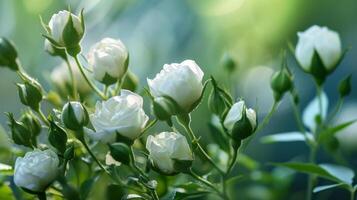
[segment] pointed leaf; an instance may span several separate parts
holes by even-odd
[[[338,187],[345,184],[341,183],[337,183],[339,184],[334,184],[328,185],[318,186],[313,189],[313,192],[316,193],[326,190]]]
[[[295,142],[304,141],[306,140],[304,135],[300,132],[284,132],[286,133],[281,133],[269,135],[265,136],[260,139],[261,142],[266,144],[280,142]],[[307,133],[308,135],[312,137],[311,133]]]
[[[352,184],[354,176],[355,176],[354,171],[346,167],[332,164],[320,164],[319,166],[338,179],[343,182],[350,185]]]
[[[344,129],[355,123],[357,120],[350,120],[352,121],[345,122],[340,124],[327,129],[324,131],[320,133],[320,137],[319,138],[321,141],[326,140],[335,135]]]

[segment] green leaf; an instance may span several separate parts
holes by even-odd
[[[53,120],[50,120],[49,136],[48,139],[51,145],[56,148],[59,153],[63,155],[66,149],[67,137],[66,131],[55,123]]]
[[[273,163],[273,165],[290,168],[290,169],[303,173],[311,174],[316,175],[320,177],[326,178],[326,179],[337,182],[341,182],[340,180],[328,172],[328,171],[318,165],[307,163],[289,162],[285,163]]]
[[[334,184],[328,185],[318,186],[313,189],[313,192],[316,193],[326,190],[338,187],[344,185],[343,183],[337,183],[339,184]]]
[[[245,154],[241,153],[240,152],[237,158],[238,165],[242,165],[243,166],[250,170],[254,170],[259,168],[260,165],[259,162],[256,161],[250,157]]]
[[[279,133],[265,136],[260,139],[261,142],[266,144],[280,142],[297,142],[304,141],[306,140],[304,135],[300,132],[287,132],[283,133]],[[310,138],[313,139],[313,136],[310,134],[312,133],[307,133]]]
[[[338,179],[343,182],[350,185],[353,183],[353,179],[355,175],[353,170],[350,169],[346,167],[332,164],[320,164],[319,166]]]
[[[352,121],[345,122],[330,128],[329,128],[322,132],[320,134],[319,140],[321,141],[325,141],[339,132],[355,123],[357,120],[350,120]]]

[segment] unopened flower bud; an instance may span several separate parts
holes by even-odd
[[[88,112],[87,111],[85,107],[79,102],[74,101],[70,101],[63,106],[61,118],[63,123],[66,127],[67,128],[73,130],[79,130],[83,128],[84,126],[88,124],[89,120]]]
[[[342,52],[341,45],[341,41],[338,33],[329,29],[326,27],[320,27],[315,25],[303,32],[298,33],[299,40],[296,46],[295,56],[300,65],[304,71],[313,75],[318,84],[322,84],[328,74],[330,74],[338,65],[343,57]]]
[[[17,84],[18,88],[18,91],[21,102],[25,105],[30,107],[31,108],[36,111],[39,109],[40,102],[41,102],[43,97],[42,92],[42,88],[40,84],[34,80],[30,80],[32,81],[27,81],[23,84]]]
[[[230,73],[235,71],[237,67],[237,64],[233,59],[230,54],[226,53],[225,53],[222,58],[222,62],[221,60],[222,65],[226,71],[227,70]]]
[[[244,101],[240,101],[236,103],[235,103],[228,112],[228,113],[224,121],[224,126],[230,131],[231,135],[235,141],[240,141],[248,137],[253,134],[256,128],[257,124],[256,113],[253,109],[249,108],[250,109],[246,108]]]
[[[13,140],[15,144],[22,145],[32,148],[33,146],[31,138],[31,133],[23,123],[15,120],[13,114],[11,113],[6,113],[8,117],[9,121],[8,124],[11,130],[12,135],[11,135]]]
[[[340,97],[344,97],[349,95],[351,91],[351,78],[352,76],[350,75],[348,76],[342,80],[339,84],[338,90],[339,90]]]
[[[1,37],[0,40],[0,66],[5,66],[11,69],[12,70],[18,70],[17,57],[17,52],[14,46],[10,41],[3,37]]]
[[[279,71],[274,73],[271,79],[271,88],[273,89],[275,101],[280,101],[284,94],[293,88],[293,80],[292,76],[286,67],[284,67]]]
[[[41,124],[38,118],[30,112],[26,112],[21,118],[20,120],[25,126],[30,133],[31,135],[31,139],[33,144],[36,145],[37,143],[37,136],[40,134],[41,130]]]

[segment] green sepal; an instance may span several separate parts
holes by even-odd
[[[352,76],[351,74],[349,75],[342,80],[339,84],[338,89],[340,97],[342,98],[349,95],[351,92],[351,80]]]
[[[80,130],[89,123],[89,117],[88,113],[86,109],[83,105],[78,102],[69,102],[67,103],[66,103],[62,111],[61,117],[62,121],[66,128],[70,129],[71,130]],[[84,119],[77,119],[76,116],[74,109],[72,106],[72,103],[76,103],[80,104],[82,109],[81,110],[83,118]]]
[[[236,141],[240,141],[252,135],[254,131],[252,126],[246,114],[246,110],[244,106],[242,114],[242,118],[235,123],[233,127],[232,132],[231,134],[233,139]]]
[[[173,159],[174,163],[174,168],[176,172],[187,173],[191,172],[190,171],[191,165],[192,167],[193,160],[185,160]]]
[[[118,80],[119,79],[111,76],[107,73],[105,73],[104,77],[99,81],[105,85],[109,86],[117,82]]]
[[[43,98],[41,85],[37,82],[33,80],[31,81],[27,81],[23,84],[17,84],[18,89],[18,93],[21,101],[24,105],[28,106],[34,110],[36,111],[39,109],[39,105]]]
[[[116,132],[116,142],[123,143],[129,146],[133,145],[134,141],[134,140],[131,139],[121,135],[119,132]]]
[[[10,127],[12,135],[11,135],[13,140],[15,144],[22,145],[32,148],[33,148],[33,146],[31,138],[31,133],[22,122],[19,122],[15,120],[13,114],[11,113],[6,113],[6,116],[7,114],[9,120],[8,125]]]
[[[51,145],[56,148],[59,154],[63,155],[65,152],[66,151],[67,135],[66,131],[61,127],[56,124],[51,118],[49,121],[50,123],[48,140]]]
[[[307,73],[309,73],[313,76],[315,80],[318,85],[322,85],[324,82],[326,78],[329,73],[325,67],[320,56],[316,50],[315,49],[311,63],[310,71]]]
[[[72,52],[71,53],[77,52],[79,44],[80,40],[81,41],[83,34],[77,32],[77,31],[74,26],[72,15],[70,12],[68,19],[68,20],[63,30],[62,36],[63,40],[63,42],[68,52],[68,49],[71,49]],[[80,51],[76,54],[77,55]],[[69,54],[72,55],[74,54]]]
[[[222,93],[217,84],[217,83],[213,77],[211,75],[212,85],[213,83],[213,88],[209,96],[208,100],[208,104],[209,108],[213,113],[217,115],[221,118],[223,118],[226,114],[228,110],[227,101],[225,95],[223,94]]]
[[[118,142],[119,143],[108,144],[110,151],[110,155],[117,161],[125,165],[130,165],[131,161],[130,154],[130,148],[127,144]]]
[[[12,42],[3,37],[0,37],[0,66],[5,66],[14,71],[16,71],[20,68],[19,67],[17,63],[17,52]]]
[[[42,129],[41,124],[38,118],[29,111],[22,115],[20,120],[25,126],[30,133],[31,135],[32,144],[35,146],[37,145],[37,137],[40,133]]]

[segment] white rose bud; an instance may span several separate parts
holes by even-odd
[[[69,21],[69,16],[71,16],[72,17],[73,27],[77,35],[72,37],[76,37],[76,40],[80,40],[83,36],[84,32],[81,19],[77,16],[65,10],[62,11],[60,11],[52,16],[50,20],[48,25],[51,31],[51,36],[53,40],[59,44],[59,45],[64,47],[68,45],[65,40],[64,35],[64,30],[66,26]],[[72,41],[75,42],[80,42],[78,41]]]
[[[177,173],[186,170],[191,166],[193,159],[193,155],[189,145],[185,137],[179,133],[171,132],[163,132],[155,136],[150,135],[147,139],[146,148],[149,152],[149,158],[154,168],[160,172],[168,175]],[[181,165],[185,162],[186,164]]]
[[[58,157],[56,153],[49,149],[43,151],[39,150],[35,150],[31,152],[27,152],[23,158],[18,157],[15,164],[14,179],[15,184],[19,187],[35,192],[43,192],[55,179],[58,173],[59,167],[58,169],[59,161]]]
[[[250,109],[246,108],[244,101],[241,100],[233,105],[228,112],[225,118],[224,123],[225,128],[227,128],[229,132],[231,132],[232,137],[237,140],[241,140],[246,138],[250,136],[254,131],[257,125],[256,113],[253,109],[249,108]]]
[[[61,118],[66,128],[73,130],[78,130],[82,129],[85,125],[87,125],[89,120],[88,118],[88,114],[86,108],[79,102],[74,101],[70,101],[63,106]]]
[[[315,67],[321,67],[313,63],[314,54],[317,53],[321,60],[323,65],[323,70],[326,73],[333,71],[339,62],[342,56],[341,43],[339,35],[337,32],[330,30],[326,27],[321,27],[314,25],[308,29],[304,32],[298,32],[298,42],[296,47],[295,54],[297,60],[303,69],[308,72],[317,71],[321,71],[321,69],[312,69]]]
[[[195,104],[201,96],[203,88],[202,81],[204,74],[200,68],[195,61],[191,60],[186,60],[180,63],[165,64],[159,74],[156,75],[154,79],[147,79],[151,94],[155,97],[168,96],[174,100],[185,112],[190,112]]]
[[[99,81],[107,85],[111,85],[121,79],[122,79],[127,70],[129,57],[128,52],[124,44],[120,40],[116,40],[111,38],[104,38],[99,42],[94,45],[91,49],[88,55],[88,61],[90,65],[93,69],[94,78]]]
[[[90,120],[95,130],[93,133],[89,133],[91,138],[95,140],[99,140],[103,142],[114,142],[118,134],[124,138],[122,139],[127,139],[131,141],[135,140],[142,132],[149,118],[145,113],[143,109],[143,100],[141,96],[130,91],[126,90],[122,90],[120,96],[116,96],[102,102],[97,102],[96,107],[94,113],[90,115]]]
[[[67,65],[66,62],[61,63],[61,64],[54,68],[50,75],[50,78],[53,83],[56,87],[56,88],[63,97],[66,97],[71,94],[70,92],[72,89],[72,82],[69,74],[69,70]],[[85,80],[77,67],[75,67],[76,63],[72,60],[71,59],[70,63],[74,78],[76,82],[77,90],[80,94],[81,96],[85,96],[89,94],[92,90],[91,88]]]

